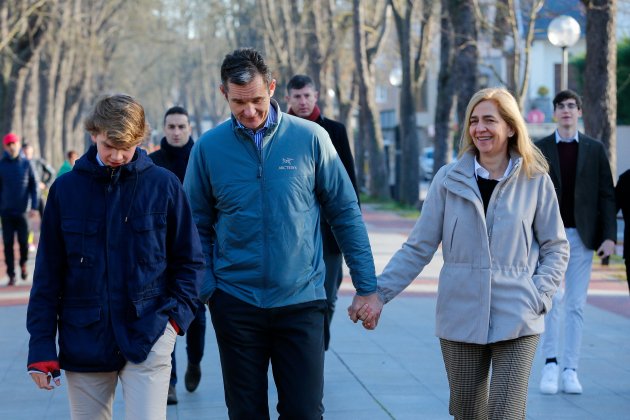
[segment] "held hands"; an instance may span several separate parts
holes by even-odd
[[[612,255],[615,251],[615,244],[612,240],[608,239],[605,239],[597,251],[597,255],[602,258],[608,257],[608,256]]]
[[[28,366],[28,371],[36,385],[41,389],[52,390],[51,379],[58,388],[61,384],[61,374],[59,364],[57,361],[48,361],[44,362],[40,362],[34,363]]]
[[[348,314],[351,320],[355,323],[362,320],[362,324],[365,329],[372,330],[376,328],[383,306],[383,302],[379,299],[377,292],[366,296],[355,295],[352,303],[348,308]]]

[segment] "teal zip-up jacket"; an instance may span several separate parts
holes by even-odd
[[[263,308],[272,308],[325,299],[320,217],[326,217],[345,257],[355,287],[359,295],[368,295],[376,291],[375,269],[368,237],[359,208],[355,191],[326,131],[316,124],[278,111],[277,121],[269,127],[264,137],[262,150],[258,151],[252,137],[243,128],[239,128],[234,117],[204,134],[193,147],[184,183],[201,239],[207,265],[200,298],[206,302],[217,288],[247,303]]]

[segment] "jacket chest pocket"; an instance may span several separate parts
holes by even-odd
[[[91,267],[94,263],[94,250],[97,249],[97,241],[100,224],[100,220],[66,218],[62,220],[61,227],[63,234],[68,264],[77,267]]]
[[[132,218],[130,222],[132,229],[132,235],[138,264],[148,265],[163,261],[166,257],[166,213],[151,213]]]

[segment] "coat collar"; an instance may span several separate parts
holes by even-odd
[[[479,200],[481,199],[475,175],[475,155],[473,151],[467,151],[462,156],[446,174],[445,185],[450,191],[468,198],[472,201],[474,196]],[[522,163],[522,157],[516,152],[511,149],[510,155],[513,165],[511,170],[507,176],[500,182],[507,182],[515,176],[520,170]]]
[[[93,144],[84,155],[80,158],[77,161],[74,168],[79,171],[86,172],[98,178],[104,178],[109,179],[110,175],[107,167],[99,165],[96,159],[97,148]],[[124,177],[135,172],[142,172],[150,167],[155,165],[144,150],[139,147],[137,147],[134,155],[132,161],[120,167],[120,175]]]

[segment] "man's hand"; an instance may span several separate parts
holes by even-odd
[[[61,374],[59,364],[57,361],[48,361],[46,362],[40,362],[34,363],[28,366],[28,371],[36,385],[41,389],[52,390],[51,378],[56,386],[61,386]]]
[[[609,239],[605,239],[597,251],[597,255],[602,258],[605,258],[615,253],[615,242]]]
[[[383,302],[379,298],[377,292],[366,296],[355,295],[352,303],[348,308],[348,314],[351,320],[355,323],[361,321],[364,328],[371,330],[375,329],[378,323],[383,306]]]

